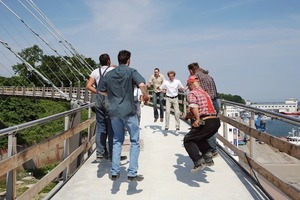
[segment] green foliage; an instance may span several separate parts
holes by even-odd
[[[36,44],[34,46],[24,49],[18,54],[25,60],[30,64],[30,68],[23,63],[19,63],[11,67],[15,73],[19,77],[23,77],[23,79],[18,79],[17,82],[9,82],[12,81],[8,79],[6,80],[0,80],[0,85],[9,86],[27,86],[31,85],[40,86],[50,86],[51,84],[44,81],[41,77],[36,71],[37,71],[49,80],[56,86],[60,87],[62,86],[66,87],[73,86],[79,86],[84,87],[86,78],[90,73],[86,68],[95,68],[97,63],[90,58],[85,58],[81,55],[72,57],[64,56],[65,57],[49,55],[44,55],[43,51]],[[31,69],[34,68],[35,70]]]
[[[5,77],[1,77],[0,75],[0,86],[32,86],[34,85],[30,84],[29,79],[28,81],[25,77],[19,76],[13,76],[9,78]]]
[[[246,103],[244,99],[242,99],[239,95],[235,95],[227,94],[220,93],[218,94],[220,99],[222,99],[238,103],[244,104]]]
[[[40,179],[44,177],[47,173],[56,167],[59,163],[54,163],[47,165],[38,169],[27,170],[29,171],[27,172],[32,172],[32,174],[36,179]]]
[[[0,120],[5,123],[5,125],[9,127],[10,126],[16,125],[38,119],[38,112],[45,112],[44,108],[39,106],[36,99],[24,98],[3,97],[5,98],[1,98],[0,103],[0,109],[1,111],[0,116]]]
[[[0,99],[0,121],[3,121],[0,124],[3,128],[20,124],[53,115],[64,111],[69,110],[69,102],[59,102],[51,100],[47,100],[24,98],[15,98],[7,97]],[[43,124],[24,130],[18,132],[16,136],[17,136],[17,141],[20,146],[25,144],[29,146],[40,142],[64,130],[64,120],[63,118],[48,123],[44,125]],[[7,140],[2,140],[4,138],[0,138],[1,140],[0,145],[0,149],[7,147]]]

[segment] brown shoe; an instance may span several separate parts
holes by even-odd
[[[155,117],[154,122],[157,122],[157,118],[156,119]]]
[[[163,118],[160,118],[160,122],[163,122]]]

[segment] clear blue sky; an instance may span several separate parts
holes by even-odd
[[[208,69],[217,84],[218,92],[227,94],[240,95],[242,98],[256,102],[269,101],[282,101],[291,97],[300,99],[300,0],[196,0],[192,1],[184,0],[69,0],[32,0],[53,23],[78,52],[87,57],[92,57],[97,63],[99,54],[106,52],[110,54],[113,63],[117,63],[117,54],[122,48],[132,51],[131,67],[137,68],[147,81],[157,66],[165,76],[168,70],[175,70],[177,73],[176,77],[185,84],[188,74],[187,65],[192,62],[198,62],[203,68]],[[9,4],[21,13],[22,11],[17,0],[3,1]],[[4,27],[8,21],[0,20]],[[0,3],[0,13],[4,8]],[[3,38],[1,26],[0,38]],[[1,74],[5,74],[0,65]]]

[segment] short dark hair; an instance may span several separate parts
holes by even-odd
[[[160,72],[159,68],[155,68],[154,71],[156,70]]]
[[[170,74],[173,74],[175,78],[176,74],[176,72],[172,70],[170,71],[167,72],[168,77]]]
[[[110,61],[110,59],[109,55],[105,53],[106,54],[101,54],[99,57],[100,65],[103,66],[108,65],[108,61]]]
[[[193,71],[195,73],[198,69],[199,71],[199,66],[197,62],[193,63],[192,63],[188,65],[188,69]]]
[[[128,60],[129,58],[130,60],[131,54],[129,51],[125,50],[121,50],[118,55],[118,60],[119,64],[126,64]]]

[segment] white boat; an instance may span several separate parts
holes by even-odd
[[[296,145],[300,145],[300,134],[299,130],[297,130],[294,128],[292,128],[292,129],[289,133],[287,137],[287,141],[291,143]]]

